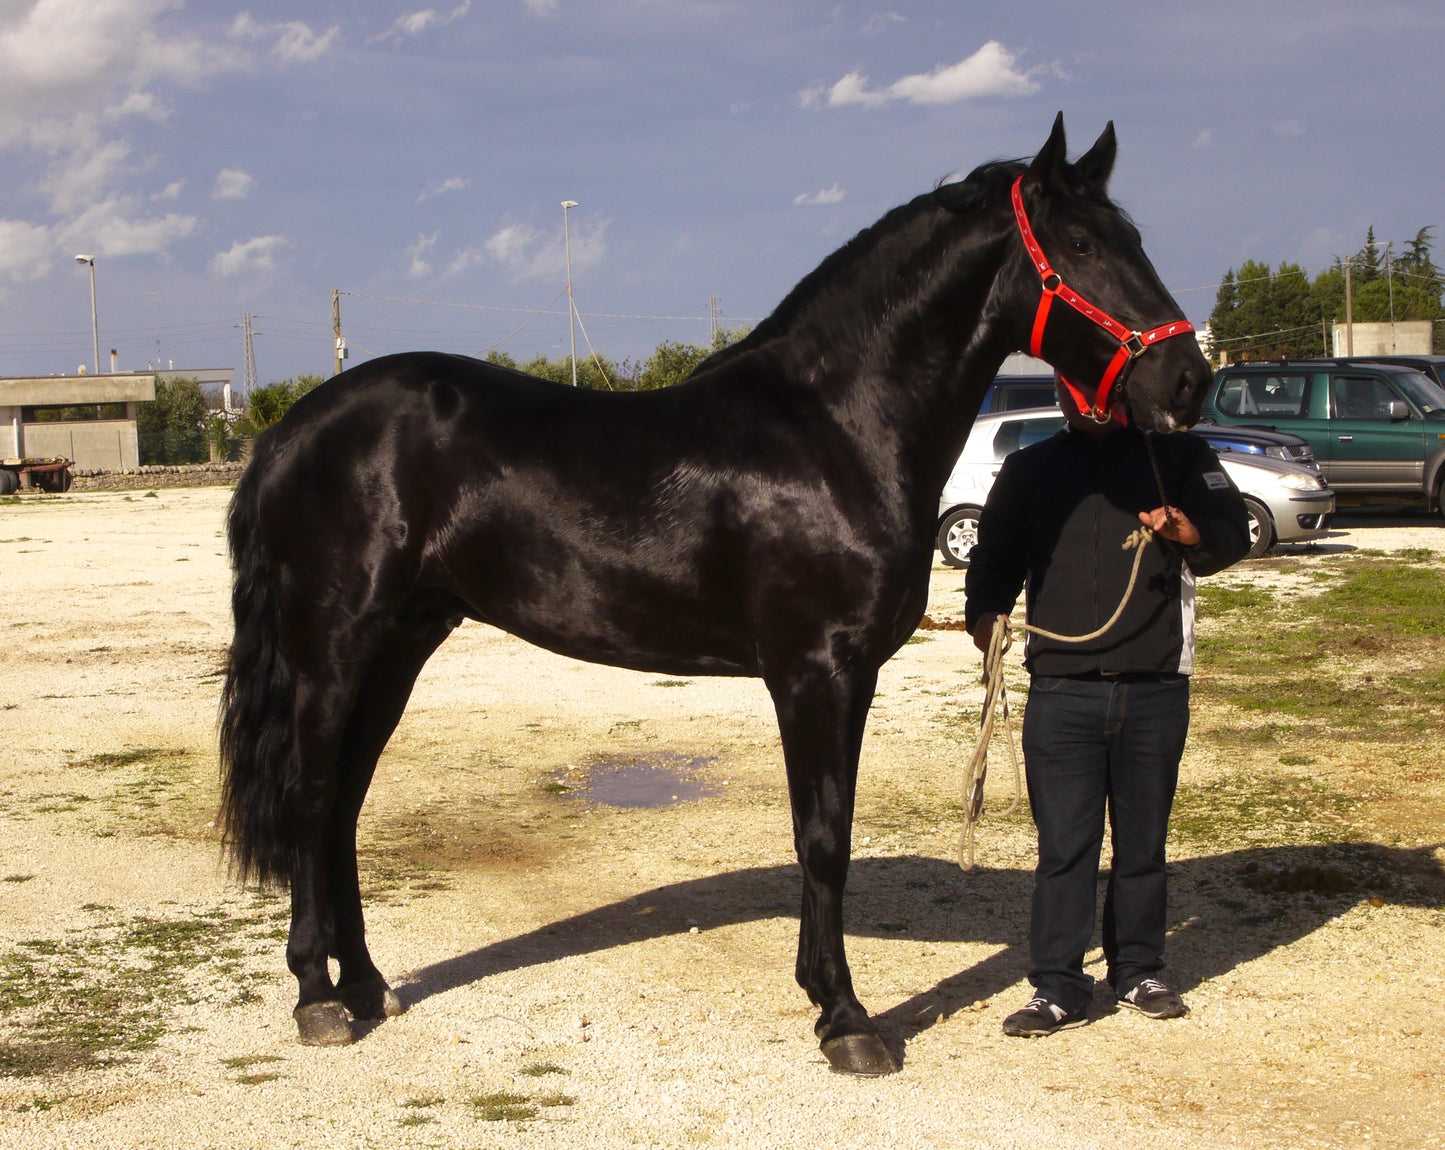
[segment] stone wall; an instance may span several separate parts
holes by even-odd
[[[245,467],[245,463],[224,463],[168,466],[152,465],[120,470],[72,469],[72,491],[105,490],[148,490],[163,487],[211,486],[234,486]]]

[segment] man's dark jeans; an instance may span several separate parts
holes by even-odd
[[[1107,806],[1112,835],[1113,856],[1103,912],[1103,945],[1110,983],[1120,994],[1162,968],[1166,926],[1165,841],[1189,719],[1189,680],[1181,675],[1093,679],[1033,677],[1026,708],[1022,736],[1029,796],[1039,841],[1030,933],[1031,982],[1042,995],[1071,1011],[1086,1009],[1092,998],[1093,978],[1083,972],[1083,960],[1093,933],[1099,861]]]

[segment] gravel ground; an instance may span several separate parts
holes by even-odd
[[[86,973],[56,999],[56,1050],[99,1013],[152,1027],[152,1042],[90,1066],[59,1058],[43,1072],[0,1075],[0,1127],[6,1148],[104,1146],[714,1146],[1417,1147],[1441,1145],[1445,920],[1437,883],[1409,877],[1388,888],[1320,882],[1268,898],[1233,876],[1308,874],[1313,846],[1239,843],[1222,852],[1175,851],[1172,959],[1194,1011],[1186,1020],[1157,1023],[1096,1000],[1093,1025],[1038,1042],[1004,1039],[998,1023],[1024,1000],[1031,829],[1020,815],[981,825],[979,869],[966,875],[953,863],[958,765],[972,736],[979,661],[962,633],[922,633],[885,668],[864,751],[848,922],[855,986],[907,1053],[901,1074],[862,1082],[831,1075],[811,1035],[812,1012],[791,977],[798,890],[775,725],[762,685],[748,680],[676,680],[565,661],[481,625],[465,625],[430,663],[380,769],[362,825],[371,949],[410,1009],[344,1049],[296,1046],[281,934],[286,902],[228,884],[216,841],[214,715],[227,631],[228,572],[221,540],[224,488],[29,498],[0,506],[0,565],[7,591],[0,633],[0,1052],[22,1045],[39,1009],[27,996],[44,971],[73,953]],[[1373,827],[1379,856],[1427,878],[1441,869],[1439,788],[1423,781],[1412,827]],[[1348,518],[1316,550],[1445,548],[1445,521]],[[586,782],[640,766],[677,775],[680,801],[646,809],[589,802]],[[1205,783],[1239,767],[1198,743],[1185,756],[1185,782]],[[961,574],[937,567],[930,615],[961,614]],[[200,943],[143,941],[162,927],[199,931]],[[1009,781],[997,767],[991,784],[1005,800]]]

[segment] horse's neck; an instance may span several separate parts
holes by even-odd
[[[911,246],[897,234],[858,258],[850,285],[844,281],[799,311],[794,325],[795,373],[818,387],[844,427],[861,440],[905,463],[908,476],[935,499],[953,466],[988,387],[1011,347],[996,286],[1008,259],[1013,235],[1002,227],[980,225],[976,242],[940,251],[937,236],[921,231]]]

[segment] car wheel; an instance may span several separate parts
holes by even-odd
[[[1245,558],[1253,559],[1261,557],[1269,551],[1275,542],[1275,532],[1269,512],[1263,504],[1252,498],[1245,496],[1244,501],[1248,515],[1251,546]]]
[[[941,522],[937,539],[937,545],[944,563],[955,568],[967,568],[969,552],[978,540],[978,521],[980,512],[973,508],[958,508],[948,514]]]
[[[18,477],[16,473],[8,469],[0,469],[0,495],[9,495],[18,489],[19,485]]]

